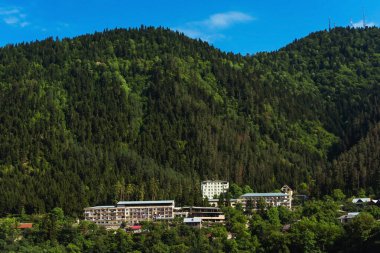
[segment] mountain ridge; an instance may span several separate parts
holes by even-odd
[[[43,212],[58,206],[64,207],[66,212],[79,215],[84,206],[109,203],[122,197],[130,199],[149,199],[172,198],[181,203],[192,204],[201,203],[199,180],[209,178],[223,178],[239,184],[248,184],[258,191],[271,190],[287,183],[296,188],[304,182],[315,197],[328,192],[339,186],[349,193],[354,193],[362,189],[330,179],[333,161],[358,143],[379,120],[379,105],[380,30],[376,28],[357,29],[341,28],[313,33],[275,52],[244,56],[225,53],[203,42],[163,28],[142,27],[138,29],[118,29],[61,40],[48,39],[40,42],[9,45],[0,49],[0,106],[5,109],[0,113],[0,186],[5,194],[0,197],[0,213]],[[380,188],[375,184],[362,186],[371,193],[379,194]],[[338,173],[343,169],[337,166]]]

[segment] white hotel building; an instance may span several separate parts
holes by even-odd
[[[142,221],[165,220],[170,220],[174,218],[174,212],[173,212],[175,203],[174,200],[161,200],[159,201],[119,201],[116,206],[100,206],[90,207],[84,208],[84,214],[85,220],[92,221],[98,225],[102,225],[111,228],[115,228],[119,227],[124,222],[129,225],[139,224]]]
[[[276,207],[283,206],[288,208],[291,209],[292,198],[290,194],[284,193],[246,193],[240,197],[243,208],[246,209],[249,200],[250,201],[251,201],[252,208],[255,210],[259,209],[258,208],[258,203],[262,200],[264,201],[267,207]]]
[[[247,193],[241,196],[240,200],[244,209],[246,209],[248,202],[250,201],[253,209],[257,209],[258,207],[258,203],[262,200],[264,201],[267,207],[277,207],[282,206],[286,207],[290,209],[292,208],[292,201],[293,191],[289,186],[285,185],[281,188],[282,192],[262,193]]]
[[[229,188],[229,183],[228,181],[216,180],[207,180],[201,182],[201,189],[203,198],[212,199],[213,199],[215,195],[216,195],[218,199],[221,193],[226,193]]]

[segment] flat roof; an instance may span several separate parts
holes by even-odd
[[[241,196],[242,197],[279,197],[288,196],[288,194],[284,193],[247,193]]]
[[[182,209],[186,208],[197,209],[211,209],[220,210],[220,208],[218,207],[208,207],[194,206],[185,206],[183,207],[182,208]]]
[[[217,202],[220,200],[218,199],[210,198],[212,199],[208,199],[208,202]],[[237,202],[238,199],[230,199],[230,202]]]
[[[120,201],[116,204],[119,205],[146,205],[169,204],[174,204],[175,201],[173,200],[158,200],[156,201]]]
[[[343,215],[338,218],[339,219],[351,219],[357,216],[357,214],[358,216],[360,212],[352,212],[350,213],[346,214],[348,215]]]
[[[116,206],[95,206],[93,207],[87,207],[84,209],[92,208],[90,209],[94,209],[109,208],[116,208]]]
[[[218,183],[222,182],[220,183],[228,183],[228,181],[224,180],[206,180],[202,181],[202,184],[205,183],[212,183],[213,182]]]
[[[195,218],[184,218],[183,222],[186,223],[200,223],[202,222],[202,218],[198,217],[193,217]]]

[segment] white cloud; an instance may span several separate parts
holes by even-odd
[[[7,17],[3,19],[6,24],[11,25],[17,24],[19,21],[19,19],[13,16],[9,16],[11,17]]]
[[[202,33],[198,30],[192,29],[180,28],[175,29],[183,33],[192,38],[194,38],[198,37],[198,38],[202,37]]]
[[[364,26],[364,21],[362,20],[359,21],[354,23],[352,23],[352,26],[355,28],[363,28]],[[377,26],[376,25],[376,23],[372,22],[366,22],[365,25],[369,27]]]
[[[59,31],[64,30],[69,28],[71,26],[67,23],[61,22],[58,22],[56,25],[56,30]]]
[[[20,27],[22,28],[27,26],[30,24],[26,19],[27,15],[19,8],[11,7],[13,8],[0,7],[0,16],[5,24],[16,27]]]
[[[25,27],[29,25],[31,23],[27,22],[22,22],[18,25],[20,25],[20,27]]]
[[[216,40],[225,38],[226,37],[221,31],[239,23],[246,23],[255,19],[251,16],[242,12],[230,11],[232,12],[218,13],[211,15],[205,20],[189,22],[182,26],[174,29],[185,34],[190,37],[195,38],[199,38],[206,41],[211,42]]]
[[[216,40],[225,38],[225,35],[220,33],[208,33],[200,30],[194,29],[179,28],[175,30],[177,30],[183,33],[189,37],[194,38],[198,38],[204,41],[206,41],[211,42]]]
[[[0,15],[7,15],[18,14],[20,11],[18,9],[14,8],[12,9],[0,8]]]
[[[235,24],[240,23],[244,23],[253,20],[253,17],[250,16],[246,14],[239,12],[228,12],[224,13],[218,13],[210,16],[207,20],[206,20],[202,22],[210,28],[226,28]]]

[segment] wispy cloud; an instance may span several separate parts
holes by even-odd
[[[19,21],[19,19],[15,17],[7,17],[3,19],[6,24],[11,25],[17,24]]]
[[[175,30],[177,30],[183,33],[192,38],[199,38],[205,41],[211,42],[216,40],[225,38],[225,35],[220,33],[211,33],[199,30],[195,28],[194,29],[188,28],[190,29],[184,28],[179,28]]]
[[[23,22],[19,23],[20,28],[21,27],[25,27],[29,25],[30,25],[30,23],[25,21],[26,22]]]
[[[9,15],[18,14],[19,12],[19,10],[15,8],[8,9],[6,8],[1,8],[0,6],[0,15]]]
[[[228,12],[224,13],[219,13],[211,15],[208,19],[202,21],[194,22],[193,23],[193,24],[198,25],[203,25],[211,29],[220,29],[227,28],[235,24],[240,23],[244,23],[253,20],[253,17],[250,16],[241,12]]]
[[[56,30],[59,31],[64,30],[69,28],[71,26],[67,23],[63,22],[58,22],[56,25]]]
[[[218,13],[214,14],[203,20],[189,22],[182,26],[175,29],[185,34],[190,37],[195,38],[199,38],[203,40],[211,42],[220,39],[227,37],[222,33],[223,30],[231,27],[237,24],[251,22],[254,18],[247,14],[241,12],[231,11],[232,12]]]
[[[361,20],[360,21],[352,23],[352,26],[355,28],[363,28],[364,26],[364,22],[365,21]],[[367,22],[366,21],[365,26],[372,27],[377,25],[376,23],[372,22]]]
[[[27,14],[23,13],[21,9],[16,7],[0,7],[0,20],[2,20],[5,24],[16,27],[20,27],[22,28],[27,26],[31,23],[27,21]]]

